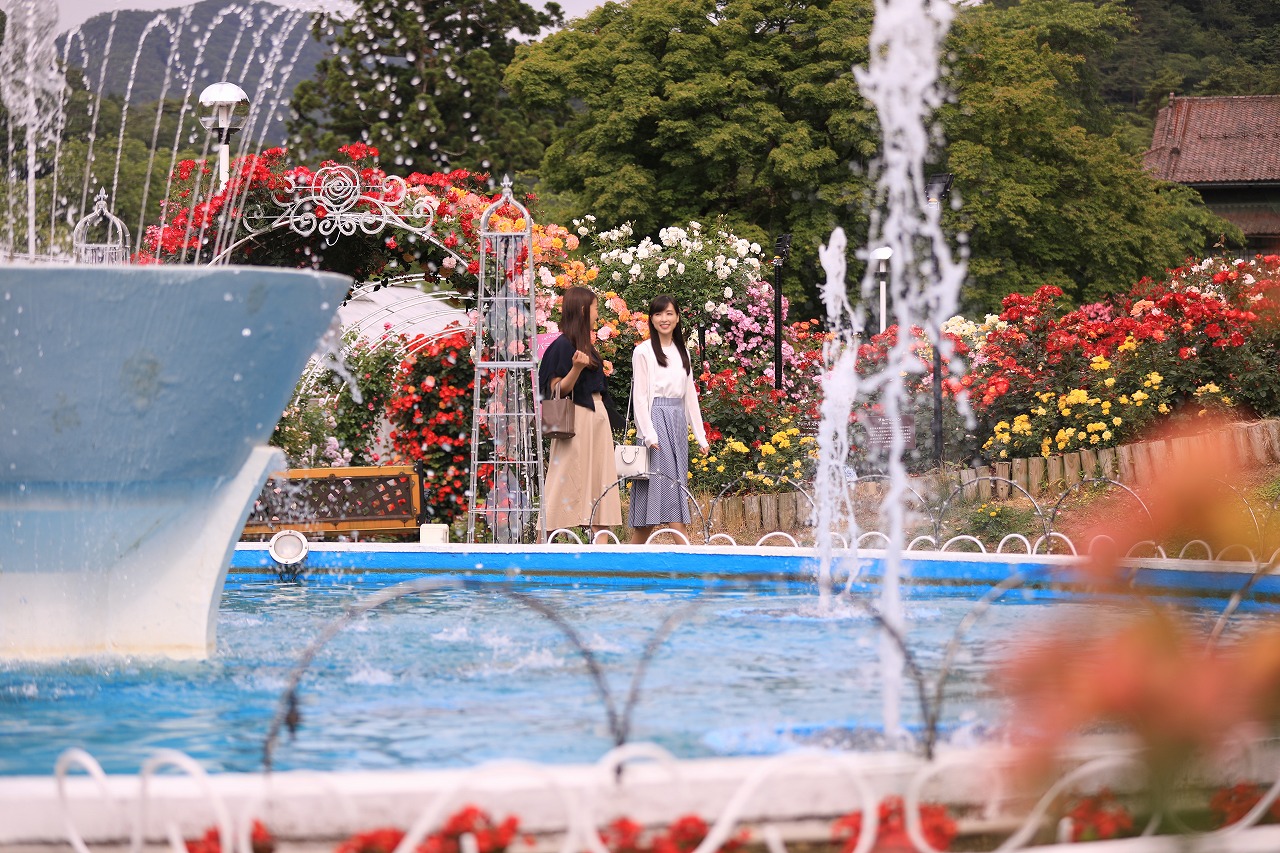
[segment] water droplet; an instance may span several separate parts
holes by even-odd
[[[242,336],[247,337],[252,335],[251,329],[246,327],[242,331]]]
[[[233,295],[229,292],[224,293],[224,301],[228,302],[233,301]]]
[[[239,373],[235,373],[233,376],[233,381],[236,382],[240,382],[242,379],[242,375]]]

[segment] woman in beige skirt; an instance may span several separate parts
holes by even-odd
[[[603,398],[606,391],[606,376],[612,372],[612,366],[600,357],[594,346],[595,331],[598,325],[597,296],[588,289],[574,286],[564,293],[560,326],[561,334],[543,354],[539,370],[539,388],[543,397],[571,395],[574,401],[575,433],[572,438],[552,440],[542,499],[546,530],[590,526],[594,542],[600,533],[622,523],[619,490],[613,487],[617,479],[614,457],[612,432]]]

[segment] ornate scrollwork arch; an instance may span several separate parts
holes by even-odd
[[[211,260],[210,265],[224,262],[233,250],[268,233],[286,228],[299,236],[306,237],[317,234],[331,241],[360,233],[371,236],[391,227],[416,236],[434,245],[466,266],[466,259],[434,235],[438,200],[427,192],[414,199],[404,178],[393,175],[371,178],[349,165],[327,164],[305,181],[286,174],[283,186],[271,192],[272,207],[257,203],[247,207],[241,220],[248,232],[219,250]]]

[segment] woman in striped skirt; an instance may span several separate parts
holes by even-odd
[[[653,299],[649,307],[649,339],[637,346],[633,354],[633,396],[637,429],[640,440],[649,447],[649,479],[632,481],[628,521],[633,530],[631,544],[643,544],[656,528],[672,528],[686,535],[690,516],[684,487],[688,476],[688,431],[691,426],[702,454],[709,450],[677,304],[672,296],[662,295]]]

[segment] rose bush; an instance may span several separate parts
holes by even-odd
[[[680,305],[685,327],[693,344],[698,340],[697,329],[710,330],[715,328],[720,306],[759,280],[763,266],[761,247],[718,226],[712,233],[704,233],[701,223],[691,221],[684,227],[673,226],[661,229],[657,240],[647,237],[632,243],[634,232],[629,223],[601,232],[596,232],[594,216],[573,222],[579,236],[592,242],[586,256],[598,269],[605,285],[619,294],[634,308],[644,310],[653,297],[664,293],[673,296]]]
[[[433,522],[465,526],[468,499],[474,370],[470,353],[471,335],[467,330],[460,330],[419,346],[410,343],[409,353],[399,364],[385,413],[392,426],[390,437],[398,460],[421,464],[429,485],[424,491],[424,510]]]
[[[996,457],[1035,455],[1114,446],[1131,440],[1153,422],[1231,409],[1246,417],[1280,415],[1280,255],[1234,260],[1214,258],[1171,271],[1164,281],[1140,281],[1128,294],[1069,311],[1058,288],[1046,285],[1029,296],[1016,294],[1005,297],[1002,314],[987,320],[975,333],[978,343],[971,360],[973,401],[983,417],[986,450]]]

